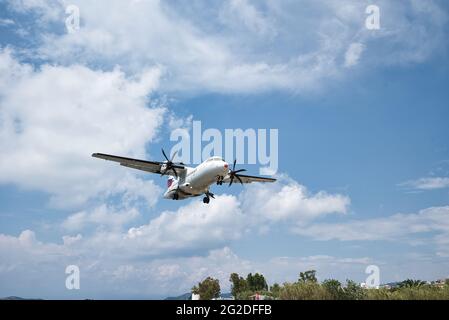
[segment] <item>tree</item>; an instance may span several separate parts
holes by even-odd
[[[201,282],[198,283],[198,286],[194,286],[192,289],[192,293],[199,294],[200,296],[200,300],[210,300],[214,298],[218,298],[220,295],[220,289],[219,280],[211,277],[207,277],[206,279]]]
[[[281,288],[279,284],[278,283],[274,283],[270,288],[270,292],[272,293],[274,297],[279,297],[279,295]]]
[[[334,279],[326,279],[322,284],[322,285],[332,298],[332,299],[339,300],[344,299],[344,291],[339,281]]]
[[[239,294],[249,289],[248,288],[247,282],[244,278],[240,276],[236,273],[231,273],[229,281],[232,283],[231,288],[231,293],[234,298],[237,298]]]
[[[417,288],[421,287],[427,283],[425,281],[409,279],[406,279],[398,284],[399,288]]]
[[[306,283],[308,282],[317,283],[316,272],[316,270],[307,270],[309,271],[301,272],[300,271],[300,276],[298,282],[301,283]]]
[[[257,291],[268,290],[268,286],[264,277],[262,274],[256,273],[253,275],[249,273],[246,280],[247,285],[249,290],[253,291]]]
[[[365,298],[366,294],[365,290],[358,284],[355,282],[351,280],[347,280],[346,286],[344,289],[344,299],[351,300],[362,300]]]

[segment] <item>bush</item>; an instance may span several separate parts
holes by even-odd
[[[334,279],[327,279],[321,284],[328,293],[333,300],[340,300],[345,299],[345,293],[339,281]]]
[[[313,282],[303,282],[299,283],[295,283],[291,284],[286,282],[281,289],[279,294],[279,298],[283,300],[325,300],[332,299],[332,296],[328,293],[324,287],[317,283]]]
[[[423,285],[425,286],[413,287],[405,287],[394,291],[391,295],[391,299],[400,300],[449,300],[449,289],[447,286],[443,288],[435,287],[437,286]]]
[[[233,293],[236,292],[235,299],[248,300],[256,293],[277,299],[286,300],[449,300],[449,278],[445,283],[437,282],[430,284],[420,280],[407,279],[394,288],[366,289],[362,288],[359,284],[348,279],[344,288],[339,281],[334,279],[327,279],[320,284],[317,280],[315,270],[310,270],[300,273],[298,281],[293,283],[285,283],[281,286],[275,282],[267,292],[267,285],[264,277],[259,274],[250,275],[245,279],[233,273],[230,278],[232,285]]]
[[[368,300],[388,300],[392,299],[392,290],[384,288],[379,288],[381,289],[367,289],[365,299]]]
[[[355,282],[351,280],[347,280],[346,286],[344,289],[344,299],[349,300],[361,300],[365,299],[367,290],[363,289],[360,285]]]

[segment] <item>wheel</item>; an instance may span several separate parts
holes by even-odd
[[[203,203],[208,204],[210,200],[208,197],[204,197],[203,199]]]
[[[174,201],[175,200],[178,200],[179,198],[179,196],[176,192],[173,196]]]

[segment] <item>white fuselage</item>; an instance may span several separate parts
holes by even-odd
[[[219,157],[211,157],[203,162],[195,168],[186,167],[186,170],[184,174],[179,175],[178,180],[173,176],[169,176],[168,188],[164,195],[164,198],[171,199],[185,199],[185,198],[198,196],[209,192],[209,187],[221,179],[221,180],[229,173],[229,164]]]

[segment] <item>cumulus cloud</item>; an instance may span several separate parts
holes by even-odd
[[[87,236],[77,234],[64,236],[62,243],[40,242],[33,231],[26,230],[18,236],[0,235],[0,277],[2,284],[0,291],[9,294],[24,290],[39,297],[68,297],[69,293],[60,287],[64,280],[64,267],[73,263],[80,267],[82,274],[82,290],[71,297],[124,297],[157,297],[188,292],[192,285],[210,275],[219,278],[224,288],[229,288],[228,277],[231,272],[237,272],[244,275],[250,272],[262,272],[271,282],[296,281],[299,271],[317,269],[321,280],[332,277],[343,281],[348,277],[362,282],[366,278],[365,267],[373,263],[381,267],[383,279],[401,280],[406,273],[424,277],[419,266],[426,266],[426,277],[442,277],[448,262],[443,260],[437,266],[426,258],[421,258],[411,255],[396,263],[391,264],[365,256],[353,257],[338,257],[326,255],[300,256],[275,256],[264,262],[241,259],[226,244],[243,237],[248,228],[254,228],[256,221],[249,218],[256,212],[246,212],[239,208],[239,200],[233,196],[225,195],[219,197],[208,206],[193,201],[174,212],[166,211],[147,224],[124,231],[120,228],[103,229]],[[297,233],[319,240],[337,239],[342,240],[406,240],[409,234],[435,233],[432,243],[437,245],[435,253],[442,259],[449,254],[446,249],[449,242],[448,207],[436,207],[423,210],[416,214],[399,214],[384,218],[377,218],[338,224],[309,223],[294,229]],[[74,227],[88,220],[94,223],[103,223],[104,215],[99,208],[99,213],[87,213],[79,217],[75,215]],[[27,286],[31,280],[38,284],[45,280],[44,291],[34,291]],[[127,213],[117,213],[119,226],[124,221],[121,216]],[[259,224],[268,222],[261,216]],[[12,283],[11,278],[22,279]]]
[[[0,183],[13,183],[21,187],[47,192],[52,196],[51,204],[61,207],[78,206],[99,195],[124,193],[128,199],[137,196],[145,198],[149,205],[153,205],[160,190],[152,181],[141,180],[129,172],[118,170],[89,156],[94,152],[106,152],[141,157],[145,157],[145,144],[153,140],[163,120],[164,108],[147,108],[148,96],[157,86],[160,73],[158,69],[145,70],[134,78],[128,78],[118,68],[108,72],[98,71],[79,65],[65,66],[43,65],[37,69],[27,64],[17,61],[9,49],[0,50],[0,146],[2,153],[0,160]]]
[[[90,211],[81,211],[74,214],[65,219],[62,225],[64,228],[70,231],[83,230],[88,225],[98,225],[102,227],[107,227],[120,230],[123,226],[139,217],[139,211],[135,208],[115,212],[115,209],[104,204]]]
[[[167,211],[163,213],[155,219],[151,220],[149,224],[134,228],[130,228],[125,238],[132,246],[138,248],[144,246],[147,253],[155,252],[159,253],[170,252],[182,249],[190,250],[192,249],[197,250],[203,248],[213,248],[221,245],[230,240],[238,239],[242,234],[246,223],[238,202],[234,196],[224,195],[219,195],[207,206],[199,201],[193,201],[189,204],[180,208],[174,212]]]
[[[63,225],[67,230],[76,231],[89,224],[103,226],[102,230],[96,232],[88,238],[84,238],[86,246],[96,251],[97,245],[101,245],[101,250],[105,252],[122,251],[131,257],[144,255],[153,257],[168,255],[197,252],[203,252],[221,247],[240,239],[246,235],[278,223],[287,223],[291,225],[305,225],[321,217],[332,214],[344,214],[348,209],[350,202],[348,197],[338,194],[331,194],[321,191],[315,194],[308,192],[305,187],[288,178],[282,178],[280,182],[270,185],[254,186],[241,193],[238,197],[230,195],[218,195],[209,205],[205,205],[197,199],[193,199],[188,203],[174,211],[165,211],[145,224],[130,228],[127,232],[123,232],[122,227],[139,215],[132,208],[115,212],[114,209],[103,206],[90,212],[82,211],[71,216],[64,221]]]
[[[299,224],[304,224],[318,218],[331,214],[344,214],[348,211],[350,203],[350,198],[344,195],[338,194],[330,194],[324,191],[320,191],[314,194],[308,191],[306,187],[287,177],[281,177],[281,183],[261,185],[250,185],[241,195],[244,210],[252,213],[252,215],[258,219],[265,219],[272,222],[281,221],[290,221]]]
[[[0,235],[0,278],[1,282],[0,295],[21,294],[26,290],[28,297],[51,298],[121,298],[125,297],[152,298],[162,298],[168,295],[178,295],[190,291],[191,287],[208,276],[219,278],[223,293],[230,290],[229,276],[233,271],[245,276],[249,273],[260,272],[264,274],[270,283],[297,280],[298,272],[311,268],[317,269],[320,277],[340,277],[342,281],[350,269],[352,276],[363,275],[364,265],[371,260],[365,257],[357,258],[340,258],[329,256],[291,257],[275,257],[262,263],[241,258],[226,246],[211,250],[204,255],[193,255],[186,257],[166,257],[149,260],[143,259],[124,259],[118,251],[114,254],[102,254],[101,250],[80,251],[78,246],[83,237],[65,237],[63,244],[43,243],[37,240],[33,231],[27,230],[16,237]],[[81,290],[67,291],[64,285],[66,276],[65,271],[66,265],[76,264],[80,269],[80,278]]]
[[[132,202],[119,208],[113,205],[105,204],[77,212],[65,218],[61,225],[69,235],[65,242],[72,243],[74,238],[78,249],[87,252],[102,252],[106,254],[118,254],[131,259],[146,256],[156,257],[179,254],[203,253],[229,244],[241,239],[246,235],[260,231],[277,223],[285,223],[289,225],[305,225],[319,218],[333,213],[344,214],[348,209],[350,198],[337,194],[329,194],[323,191],[314,194],[307,191],[305,187],[292,180],[283,180],[272,185],[256,186],[243,191],[239,196],[227,195],[219,195],[207,206],[196,198],[174,211],[165,211],[145,224],[129,228],[130,224],[142,216]]]
[[[7,236],[0,234],[0,283],[0,295],[5,296],[13,294],[21,296],[26,292],[28,298],[79,298],[163,298],[169,295],[178,295],[190,291],[191,287],[208,276],[219,278],[222,292],[230,292],[229,273],[236,272],[244,276],[250,272],[260,272],[265,275],[270,285],[275,282],[296,281],[300,271],[315,269],[320,280],[335,278],[343,282],[348,278],[361,282],[368,276],[365,272],[366,266],[374,263],[381,268],[381,282],[402,280],[406,273],[418,278],[428,280],[447,276],[448,260],[428,260],[428,257],[411,254],[397,262],[390,264],[366,256],[350,257],[339,257],[327,255],[297,256],[275,256],[265,261],[257,261],[243,258],[226,246],[211,250],[203,255],[193,255],[186,257],[165,257],[153,259],[125,259],[117,252],[113,254],[103,254],[100,250],[80,251],[79,246],[82,236],[66,237],[63,244],[43,243],[37,239],[33,231],[27,230],[16,236]],[[65,290],[65,267],[75,263],[80,269],[80,290]]]

